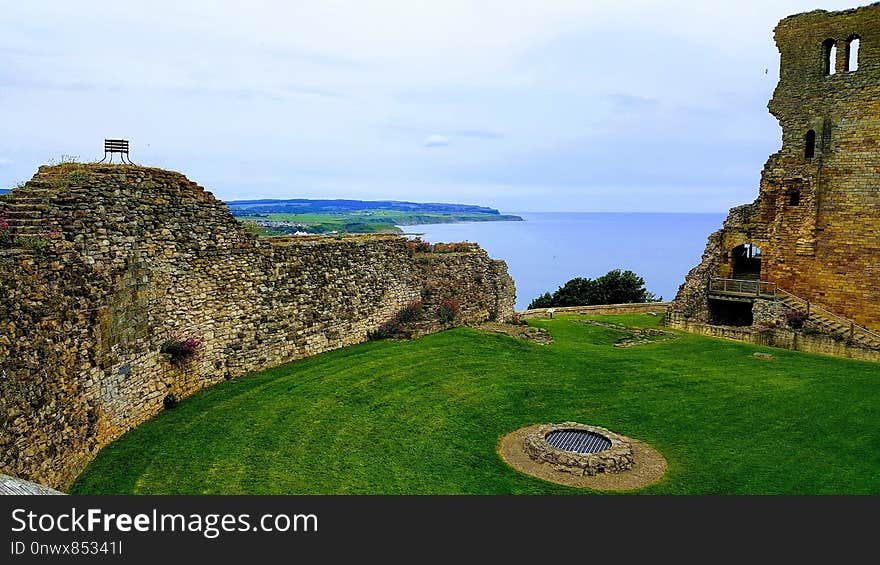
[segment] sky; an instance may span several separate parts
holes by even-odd
[[[471,203],[492,206],[507,211],[720,212],[755,199],[762,165],[780,146],[780,128],[766,108],[780,72],[771,30],[785,16],[818,8],[834,10],[856,7],[855,0],[741,0],[734,2],[615,0],[352,0],[90,2],[0,0],[0,187],[10,187],[31,177],[38,166],[71,155],[88,162],[103,157],[103,138],[129,138],[136,163],[180,171],[224,200],[259,198],[349,198]]]

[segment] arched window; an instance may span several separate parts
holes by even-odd
[[[790,206],[799,206],[801,199],[801,194],[799,188],[791,188],[788,193],[789,203]]]
[[[815,153],[816,135],[815,131],[811,129],[806,133],[805,138],[804,157],[807,159],[811,159],[815,157]]]
[[[823,42],[824,69],[823,69],[825,77],[836,73],[836,58],[837,54],[836,41],[833,39],[828,39]]]
[[[860,42],[860,36],[854,35],[847,42],[846,52],[847,66],[847,72],[853,72],[857,70],[859,65],[858,62]]]
[[[738,246],[730,250],[730,254],[732,278],[749,279],[760,279],[761,267],[761,249],[750,243],[746,243]]]

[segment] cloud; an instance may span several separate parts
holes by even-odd
[[[766,156],[779,148],[779,123],[765,110],[778,76],[779,59],[771,31],[780,17],[813,8],[814,0],[747,0],[741,3],[659,2],[655,0],[559,0],[537,3],[530,0],[321,2],[256,1],[260,9],[233,2],[152,0],[149,9],[132,11],[129,3],[32,1],[4,3],[0,27],[0,159],[0,187],[30,176],[38,165],[62,154],[98,156],[104,136],[131,138],[137,162],[179,170],[227,198],[289,197],[309,191],[310,197],[429,200],[450,197],[503,208],[586,209],[704,209],[708,199],[668,188],[700,186],[741,187],[743,202],[753,197]],[[627,201],[615,197],[612,188],[648,187]],[[825,9],[850,8],[854,0],[821,0]],[[571,188],[604,188],[587,199]],[[472,192],[485,182],[502,187],[492,192]],[[724,212],[730,202],[713,199],[711,205]]]
[[[447,146],[451,143],[448,137],[444,135],[432,134],[426,138],[424,143],[424,147],[436,147]]]

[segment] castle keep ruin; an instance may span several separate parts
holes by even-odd
[[[182,398],[217,382],[365,340],[367,334],[412,300],[421,300],[430,318],[443,300],[454,297],[461,306],[455,323],[472,323],[512,316],[515,289],[504,262],[493,260],[477,246],[455,253],[415,253],[400,236],[257,238],[234,219],[222,202],[178,173],[136,166],[67,164],[41,168],[31,181],[0,198],[0,215],[7,217],[17,244],[0,252],[0,472],[65,488],[104,445],[159,412],[167,395]],[[174,365],[160,350],[166,339],[203,339],[204,352],[189,362]],[[436,315],[426,332],[442,329]]]
[[[861,8],[831,13],[820,10],[784,18],[775,29],[775,40],[781,55],[780,79],[768,108],[782,126],[782,149],[770,157],[762,172],[759,196],[754,203],[732,209],[722,228],[710,236],[701,263],[690,272],[671,305],[668,324],[684,328],[691,324],[746,325],[778,321],[781,310],[800,310],[818,325],[869,347],[880,347],[880,220],[880,3]]]

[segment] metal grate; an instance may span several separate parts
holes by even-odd
[[[610,440],[602,436],[592,432],[584,430],[563,430],[552,432],[546,436],[546,440],[549,445],[560,450],[584,454],[589,453],[595,453],[609,449],[612,446]]]

